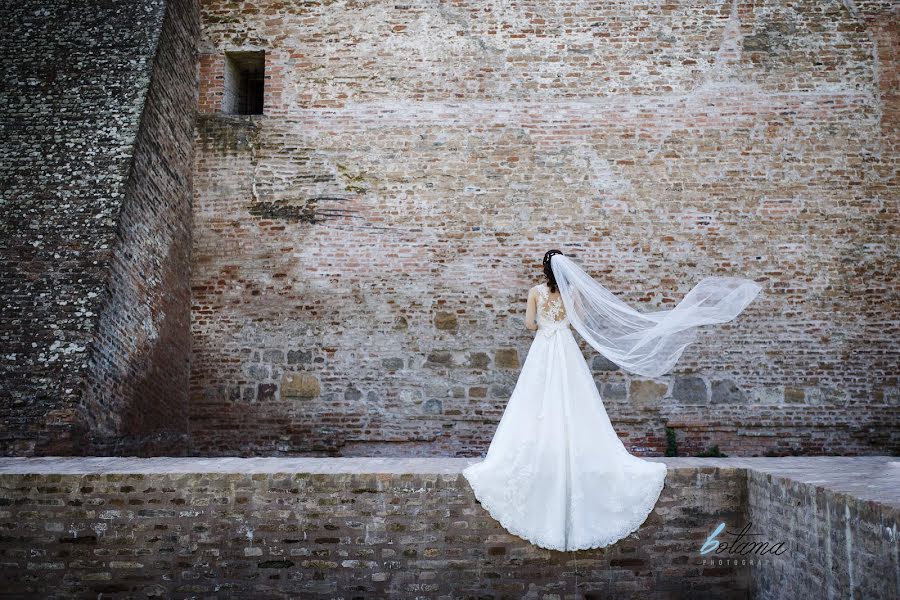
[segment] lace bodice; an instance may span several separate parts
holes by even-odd
[[[563,327],[567,326],[569,322],[566,313],[560,294],[551,294],[548,286],[545,282],[537,286],[537,303],[536,322],[538,326],[538,331],[548,336],[553,334]]]

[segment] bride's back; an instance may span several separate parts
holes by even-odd
[[[550,293],[549,286],[545,283],[541,283],[534,287],[537,294],[537,310],[538,322],[558,322],[566,319],[566,313],[561,296],[558,290],[554,293]]]

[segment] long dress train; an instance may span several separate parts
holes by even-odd
[[[663,462],[648,461],[631,455],[614,431],[591,373],[565,316],[559,299],[550,302],[549,288],[543,283],[539,286],[536,318],[538,329],[484,460],[471,465],[462,471],[479,502],[506,530],[541,547],[558,550],[575,550],[608,546],[639,528],[653,509],[664,486],[667,469]]]

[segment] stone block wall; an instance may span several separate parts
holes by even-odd
[[[897,305],[897,8],[888,2],[672,2],[664,4],[553,2],[528,3],[440,2],[321,4],[203,2],[195,184],[192,307],[194,346],[190,399],[193,451],[205,454],[477,455],[486,450],[532,340],[523,323],[527,288],[540,281],[540,258],[548,248],[562,248],[625,301],[648,310],[672,307],[704,275],[739,275],[764,284],[760,295],[735,322],[705,329],[671,374],[653,381],[623,373],[585,348],[614,426],[634,453],[662,455],[669,426],[683,455],[716,446],[731,455],[895,453],[900,450]],[[225,51],[265,50],[265,114],[249,117],[221,115]]]
[[[663,598],[800,599],[837,598],[894,599],[900,586],[897,538],[900,521],[898,462],[888,457],[650,458],[667,464],[666,484],[653,511],[637,531],[607,548],[565,552],[542,549],[506,531],[479,505],[461,471],[475,459],[406,458],[73,458],[0,459],[0,571],[7,595],[18,597],[94,597],[114,595],[169,597],[224,595],[234,598],[401,598],[442,597],[519,598]],[[701,554],[710,537],[723,546]]]
[[[0,431],[0,451],[5,454],[181,453],[188,447],[186,410],[189,350],[189,285],[193,122],[197,99],[196,40],[199,32],[198,5],[188,0],[90,3],[24,1],[5,9],[2,17],[4,84],[0,96],[0,214]]]

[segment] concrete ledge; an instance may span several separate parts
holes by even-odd
[[[37,457],[0,459],[0,569],[8,593],[21,596],[227,594],[231,597],[444,597],[606,597],[629,598],[701,596],[711,598],[897,597],[900,587],[897,547],[900,495],[900,460],[895,457],[654,458],[670,468],[660,502],[639,530],[611,547],[567,553],[541,549],[503,530],[477,502],[460,471],[480,458],[237,458]],[[728,526],[719,540],[749,524],[760,541],[784,542],[789,551],[777,556],[700,555],[701,546],[720,522]]]

